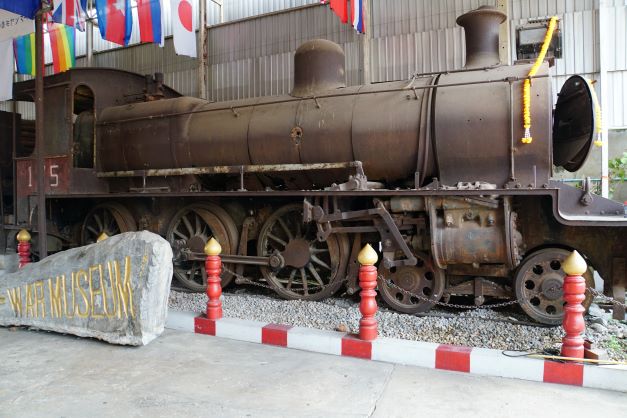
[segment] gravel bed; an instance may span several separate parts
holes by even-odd
[[[563,335],[560,327],[541,327],[499,322],[503,320],[530,320],[524,316],[509,311],[475,310],[460,312],[443,311],[437,308],[431,310],[428,316],[417,316],[402,314],[381,307],[376,315],[379,325],[379,335],[387,337],[506,350],[540,351],[544,349],[559,349]],[[357,301],[332,297],[322,302],[288,301],[267,296],[224,292],[223,297],[223,311],[225,317],[347,332],[357,332],[360,315]],[[586,337],[608,351],[609,358],[627,361],[627,324],[609,319],[607,313],[593,304],[597,311],[590,311],[599,315],[587,321]],[[169,305],[172,310],[203,312],[206,308],[207,298],[206,294],[171,291]]]

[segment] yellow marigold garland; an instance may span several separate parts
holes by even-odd
[[[595,116],[595,121],[597,137],[594,142],[595,146],[600,147],[603,145],[602,136],[603,127],[602,122],[602,113],[600,105],[598,99],[597,95],[591,81],[587,80],[588,83],[593,103]]]
[[[524,137],[520,140],[527,145],[533,141],[530,131],[531,127],[531,83],[530,78],[536,74],[545,57],[556,27],[558,18],[554,15],[550,20],[548,28],[539,54],[534,64],[528,74],[528,78],[524,80],[523,89],[523,126],[525,130]]]

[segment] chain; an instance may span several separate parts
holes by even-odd
[[[509,306],[520,303],[523,299],[522,298],[494,304],[475,306],[477,305],[470,305],[454,304],[435,300],[421,295],[415,294],[404,289],[394,283],[389,279],[379,276],[378,278],[381,280],[387,285],[395,289],[408,296],[413,297],[422,301],[441,306],[459,309],[467,309],[471,310],[486,309],[491,309]],[[538,292],[534,292],[525,298],[529,298],[541,294],[542,290]],[[548,290],[556,290],[552,288]]]
[[[378,274],[378,279],[382,282],[407,296],[416,298],[421,301],[445,307],[459,309],[475,310],[484,309],[494,309],[518,304],[522,301],[544,293],[542,291],[533,292],[523,298],[492,304],[479,306],[449,303],[441,301],[437,301],[428,297],[410,292],[397,285],[390,280]],[[231,274],[236,277],[238,283],[250,285],[270,290],[275,291],[275,287],[255,281],[235,272],[223,265],[222,266],[223,272]],[[627,306],[623,303],[596,291],[592,286],[585,289],[594,296],[599,297],[614,304],[624,307]],[[308,286],[308,291],[323,290],[329,286],[336,285],[349,281],[348,277],[339,281],[335,281],[325,285]],[[547,291],[559,290],[557,288],[552,288]]]
[[[603,294],[595,290],[594,288],[588,287],[587,289],[591,294],[604,300],[610,302],[614,304],[622,307],[625,308],[627,307],[626,304]]]
[[[222,267],[224,272],[234,275],[236,278],[237,283],[247,284],[275,291],[275,287],[252,280],[229,269],[223,265]],[[346,278],[341,280],[331,282],[325,285],[307,286],[308,291],[319,290],[321,291],[328,287],[332,285],[336,286],[349,280],[350,279]]]

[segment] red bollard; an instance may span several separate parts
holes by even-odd
[[[220,298],[222,293],[220,273],[221,275],[221,259],[219,255],[221,253],[222,249],[218,241],[211,237],[204,248],[204,251],[206,255],[205,267],[207,275],[207,290],[206,292],[209,299],[207,305],[206,317],[213,320],[222,319],[222,304]]]
[[[18,241],[17,250],[19,257],[19,263],[18,267],[21,269],[27,264],[31,263],[30,252],[31,243],[30,245],[31,236],[27,230],[23,229],[19,231],[16,237],[17,241]]]
[[[358,260],[360,264],[359,275],[359,283],[361,290],[360,295],[361,299],[360,306],[362,317],[360,321],[359,338],[366,341],[371,341],[376,339],[378,331],[378,325],[375,317],[378,307],[375,299],[376,295],[375,288],[377,284],[377,269],[374,265],[378,258],[376,253],[368,243],[360,252],[358,256]]]
[[[564,280],[563,285],[563,297],[566,303],[564,310],[563,327],[566,334],[562,341],[561,355],[565,357],[580,358],[584,358],[584,339],[582,334],[585,329],[584,313],[585,309],[582,305],[585,295],[586,286],[585,279],[581,276],[587,271],[587,266],[585,261],[577,251],[573,251],[566,259],[563,263],[563,269],[567,275]]]

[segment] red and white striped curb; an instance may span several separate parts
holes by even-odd
[[[242,341],[285,347],[321,353],[353,357],[386,362],[482,375],[571,385],[627,392],[627,366],[601,366],[576,364],[529,358],[521,356],[515,357],[507,356],[500,350],[466,347],[380,337],[371,342],[363,341],[350,334],[346,333],[228,318],[217,320],[206,319],[202,314],[177,311],[169,311],[166,328],[192,332]]]

